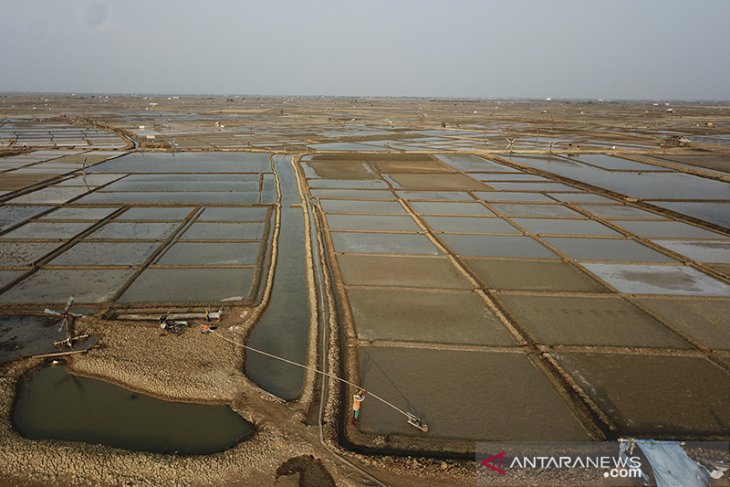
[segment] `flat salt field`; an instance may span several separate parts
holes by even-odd
[[[687,344],[677,336],[648,315],[622,299],[605,297],[595,298],[570,298],[554,296],[535,296],[505,295],[498,297],[512,317],[534,337],[538,343],[553,345],[596,345],[638,347],[687,348]]]
[[[350,288],[347,293],[358,338],[366,340],[389,340],[490,345],[511,345],[515,343],[506,329],[478,296],[470,292],[437,292],[425,290],[379,290]]]
[[[147,268],[131,285],[118,300],[122,303],[189,303],[202,304],[212,302],[225,302],[250,301],[249,297],[252,290],[254,273],[253,269],[249,268],[230,269],[192,268],[179,269]]]
[[[468,282],[446,258],[429,258],[406,256],[385,256],[346,254],[337,255],[337,261],[344,283],[349,285],[382,286],[390,287],[399,286],[415,288],[436,288],[465,289],[470,287]]]
[[[481,235],[441,234],[438,238],[455,253],[466,256],[497,257],[519,257],[553,259],[559,258],[555,254],[532,238],[523,236]]]
[[[79,332],[90,331],[101,346],[91,352],[72,356],[68,370],[129,380],[128,402],[135,402],[137,387],[182,400],[235,401],[234,414],[255,422],[252,441],[233,446],[223,455],[245,465],[242,454],[275,437],[270,463],[293,450],[325,456],[318,442],[297,433],[317,426],[322,381],[310,371],[243,348],[242,344],[309,366],[323,367],[368,390],[358,422],[352,423],[352,386],[325,387],[326,441],[376,459],[362,464],[377,477],[398,463],[434,485],[468,485],[476,442],[494,440],[600,440],[634,437],[679,440],[730,439],[727,409],[730,374],[730,235],[727,155],[715,139],[728,131],[723,105],[672,103],[673,117],[662,105],[622,102],[546,102],[352,98],[335,99],[248,97],[109,97],[65,97],[69,117],[88,116],[99,127],[48,119],[55,97],[46,106],[29,97],[6,112],[21,112],[18,119],[0,120],[0,146],[18,154],[0,158],[0,352],[10,350],[14,334],[47,341],[57,325],[40,334],[37,321],[44,309],[61,309],[72,294]],[[215,334],[200,334],[198,318],[179,337],[158,328],[160,314],[199,313],[222,310]],[[213,469],[205,457],[165,456],[158,483],[186,482],[191,464]],[[335,462],[323,462],[338,484],[367,482]],[[424,420],[428,434],[409,426],[401,414],[376,400],[375,394]],[[62,447],[75,466],[86,447],[72,444]],[[98,150],[107,135],[128,144],[118,150]],[[671,148],[672,134],[687,134],[689,145]],[[32,443],[53,457],[59,448],[54,442]],[[58,144],[53,150],[35,151],[34,139]],[[404,484],[389,471],[382,479]],[[709,162],[689,163],[702,153]],[[376,456],[390,453],[386,467]],[[274,470],[255,472],[273,479]],[[65,389],[77,390],[70,378]]]
[[[369,230],[408,231],[415,232],[420,231],[420,228],[414,219],[409,216],[390,216],[368,215],[355,215],[333,214],[327,216],[327,222],[329,227],[333,230]]]
[[[676,434],[727,434],[727,426],[730,422],[730,411],[726,406],[730,400],[730,383],[727,379],[727,372],[703,357],[676,357],[657,355],[638,355],[586,353],[560,353],[557,358],[590,397],[601,406],[622,431],[636,435],[665,435],[670,431]]]
[[[430,240],[423,235],[413,234],[357,233],[337,232],[332,234],[335,249],[339,252],[349,253],[412,254],[422,254],[435,255],[440,254],[438,250]]]
[[[547,379],[538,393],[562,419],[559,433],[546,424],[528,433],[524,415],[505,432],[498,423],[488,428],[467,426],[471,408],[483,412],[495,397],[483,398],[470,387],[469,400],[446,406],[439,398],[420,394],[417,377],[435,378],[442,393],[464,373],[457,364],[463,359],[490,361],[493,367],[507,367],[513,374],[532,374],[530,360],[506,351],[526,341],[549,351],[629,348],[644,353],[672,350],[682,354],[701,346],[725,351],[730,333],[723,320],[730,297],[726,283],[654,249],[653,245],[695,250],[710,266],[725,265],[725,235],[635,206],[615,203],[611,198],[520,171],[477,156],[437,155],[446,165],[490,186],[488,190],[450,179],[456,173],[425,160],[386,162],[387,154],[378,154],[377,163],[342,161],[347,175],[365,179],[335,179],[338,155],[331,154],[312,171],[311,161],[302,162],[310,193],[325,214],[336,281],[342,284],[338,297],[348,309],[341,317],[347,324],[347,340],[359,367],[356,375],[367,387],[390,392],[417,406],[419,415],[429,422],[432,438],[448,440],[535,437],[592,437],[582,427],[590,425],[571,412],[572,401],[551,395],[562,387]],[[349,439],[372,447],[373,435],[398,435],[412,440],[414,432],[378,404],[368,403],[356,428],[361,436]],[[357,194],[364,188],[382,187],[381,182],[395,189],[388,201],[323,198],[321,188],[332,186]],[[517,401],[503,408],[520,408],[527,399],[516,390],[504,401]],[[628,410],[621,414],[621,429],[632,432]],[[671,299],[666,310],[656,303],[657,295]],[[617,160],[613,172],[637,165]],[[560,373],[570,377],[575,371],[561,368]],[[433,245],[432,240],[440,242],[447,255]],[[701,313],[701,319],[692,320],[693,313]],[[484,347],[484,352],[474,352],[472,347]],[[464,396],[458,390],[445,394]]]
[[[526,355],[519,353],[503,353],[417,349],[392,347],[362,346],[358,348],[359,364],[359,382],[367,389],[376,390],[388,397],[406,398],[418,408],[418,413],[430,426],[430,434],[437,438],[476,440],[538,440],[542,439],[585,440],[590,438],[567,404],[561,399],[545,377]],[[406,424],[398,414],[373,400],[361,416],[360,428],[368,434],[399,434],[412,435],[412,428]],[[463,381],[468,376],[471,383],[468,400],[453,400],[465,397]],[[497,395],[493,389],[502,384],[520,384],[520,387],[501,387]],[[430,387],[423,387],[424,378],[428,378]]]
[[[214,153],[150,153],[138,152],[111,159],[101,155],[87,158],[86,174],[77,175],[82,162],[58,164],[70,172],[71,177],[57,184],[26,193],[21,199],[10,197],[0,209],[0,246],[0,270],[20,281],[10,288],[3,282],[0,291],[0,306],[61,303],[73,295],[78,303],[92,305],[123,303],[198,305],[220,302],[252,302],[258,289],[258,273],[267,245],[271,206],[260,202],[265,191],[271,191],[272,171],[269,155],[238,152]],[[31,265],[41,266],[37,271],[27,272]],[[273,202],[277,192],[273,186]]]

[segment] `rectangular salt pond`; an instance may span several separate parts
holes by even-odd
[[[398,215],[405,215],[406,211],[399,203],[395,202],[361,201],[335,200],[321,200],[320,204],[325,212],[330,213],[348,213]]]
[[[481,204],[476,202],[470,203],[448,202],[411,202],[410,205],[417,213],[428,215],[448,215],[471,216],[482,216],[493,217],[494,213]]]
[[[230,173],[257,172],[272,172],[268,154],[264,153],[240,152],[178,152],[174,153],[148,152],[135,152],[112,160],[95,165],[87,171],[91,173]]]
[[[180,221],[185,219],[193,209],[192,207],[137,207],[130,208],[120,215],[114,220],[123,221]]]
[[[506,204],[501,203],[490,205],[494,210],[507,217],[546,217],[565,218],[586,219],[585,216],[567,207],[560,204]]]
[[[668,220],[668,219],[656,213],[649,212],[641,209],[629,206],[617,204],[611,205],[580,205],[581,208],[590,212],[598,217],[610,220]]]
[[[479,198],[487,202],[539,202],[554,203],[555,201],[544,194],[538,193],[512,192],[507,192],[494,191],[490,192],[475,192],[474,194]]]
[[[372,230],[395,231],[409,231],[416,232],[421,230],[417,223],[409,216],[387,216],[365,215],[345,215],[331,214],[327,216],[328,227],[334,230]]]
[[[269,207],[210,207],[205,209],[196,221],[256,221],[261,222],[267,219]]]
[[[683,240],[653,240],[656,244],[696,261],[707,263],[719,263],[730,264],[730,238],[723,240],[705,241]]]
[[[623,228],[642,237],[659,238],[676,238],[699,239],[723,239],[728,238],[722,235],[696,226],[681,222],[673,221],[623,221],[617,224]],[[656,243],[661,245],[661,241]]]
[[[110,301],[134,273],[134,269],[100,269],[68,270],[42,269],[16,285],[0,296],[0,304],[57,304],[66,303],[69,296],[74,296],[77,303],[104,303]]]
[[[394,195],[391,191],[379,190],[359,190],[337,189],[311,189],[310,191],[313,196],[321,198],[337,198],[359,200],[365,199],[372,200],[394,200],[396,199]]]
[[[528,232],[541,235],[576,235],[621,237],[621,234],[598,222],[591,220],[540,219],[531,219],[513,218],[511,221],[523,228]]]
[[[29,222],[1,236],[0,240],[64,240],[72,238],[92,226],[94,222],[59,223],[41,222]]]
[[[630,294],[658,294],[704,296],[730,296],[730,286],[688,266],[669,266],[653,265],[585,263],[581,265],[615,288],[620,292]]]
[[[532,238],[524,236],[471,235],[441,234],[437,237],[456,253],[463,256],[498,257],[513,257],[557,259],[555,254]]]
[[[118,210],[118,207],[100,207],[96,208],[90,207],[66,207],[64,208],[60,208],[43,216],[41,220],[57,220],[80,221],[97,221],[107,217],[114,212]]]
[[[365,340],[390,340],[511,346],[515,344],[508,331],[477,294],[468,291],[414,290],[375,289],[349,288],[347,294],[358,338]]]
[[[82,241],[49,262],[48,266],[122,266],[141,265],[158,248],[158,243],[154,242],[134,243],[124,243],[86,242]]]
[[[672,259],[632,240],[616,239],[572,238],[545,238],[544,240],[557,248],[569,257],[580,261],[622,261],[645,262],[677,262]]]
[[[31,243],[9,242],[2,242],[2,252],[0,252],[0,266],[28,266],[33,264],[46,255],[62,245],[61,242],[43,242]]]
[[[666,168],[645,164],[624,159],[603,154],[579,154],[581,155],[571,157],[572,159],[594,165],[607,170],[632,171],[638,171],[642,172],[647,171],[666,171]]]
[[[521,234],[521,232],[501,218],[462,217],[448,216],[424,216],[423,219],[435,232],[458,233],[491,233],[514,234]]]
[[[430,240],[423,235],[415,234],[388,234],[332,232],[331,234],[336,252],[355,253],[410,254],[420,254],[437,255],[440,253]]]
[[[181,235],[181,240],[259,240],[263,238],[264,230],[264,223],[254,222],[237,223],[205,222],[195,222]]]
[[[361,180],[356,179],[352,180],[344,180],[311,179],[306,182],[310,188],[317,189],[388,189],[388,185],[382,180]]]
[[[117,302],[126,303],[178,303],[203,304],[228,301],[246,301],[251,293],[254,276],[254,270],[250,268],[222,269],[200,268],[176,269],[148,268],[131,284]]]
[[[205,266],[212,265],[256,265],[261,245],[257,242],[247,243],[212,243],[176,242],[156,262],[160,265]]]
[[[259,203],[259,192],[216,192],[200,191],[197,192],[95,192],[82,197],[75,202],[82,205],[113,204],[127,204],[131,205],[140,204],[197,205],[231,205],[254,204]]]
[[[139,223],[131,223],[111,222],[106,224],[86,238],[90,240],[92,239],[96,240],[107,239],[113,240],[117,239],[128,240],[163,240],[171,236],[179,226],[179,223],[149,223],[145,222]]]

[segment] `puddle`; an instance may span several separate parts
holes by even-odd
[[[275,166],[280,178],[282,193],[282,205],[281,228],[278,240],[278,251],[272,292],[269,304],[249,335],[247,342],[250,346],[288,359],[298,363],[306,363],[309,340],[310,316],[304,242],[304,217],[301,208],[291,208],[290,204],[300,204],[296,175],[287,157],[274,156]],[[265,390],[286,400],[295,400],[300,395],[304,380],[304,369],[252,352],[246,352],[244,365],[246,375]]]
[[[49,439],[100,444],[123,449],[167,454],[200,455],[223,451],[252,436],[255,431],[254,426],[239,416],[229,406],[170,402],[143,395],[100,380],[78,377],[67,372],[64,366],[42,368],[28,379],[21,381],[12,414],[13,423],[22,436],[33,439]]]

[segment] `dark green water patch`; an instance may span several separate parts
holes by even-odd
[[[229,406],[171,402],[143,395],[100,380],[74,376],[61,366],[43,368],[21,381],[12,413],[12,420],[17,430],[22,436],[33,439],[47,439],[93,443],[129,450],[171,454],[192,455],[209,454],[225,450],[250,437],[254,432],[254,426],[239,416]]]

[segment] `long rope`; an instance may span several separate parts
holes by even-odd
[[[315,367],[302,364],[293,361],[255,348],[241,343],[220,334],[217,331],[209,329],[210,333],[233,344],[254,352],[295,366],[309,370],[321,375],[335,379],[341,382],[357,388],[365,389],[355,383],[349,381],[329,372],[322,371]],[[419,419],[412,414],[404,411],[385,399],[369,391],[367,391],[369,395],[387,405],[400,413],[410,420],[416,418],[414,419]]]

